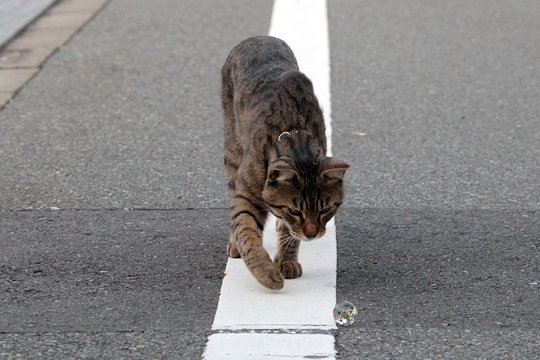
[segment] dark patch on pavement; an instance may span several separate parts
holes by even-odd
[[[226,261],[227,210],[127,211],[111,211],[44,211],[2,212],[0,218],[0,301],[2,310],[0,316],[0,343],[5,340],[9,350],[22,351],[25,341],[35,341],[40,334],[55,333],[68,333],[63,335],[43,335],[42,340],[51,337],[60,342],[84,338],[92,344],[103,339],[105,333],[116,333],[112,338],[141,337],[153,342],[152,333],[156,333],[157,338],[169,337],[175,333],[198,333],[197,341],[202,350],[213,320]],[[5,339],[26,338],[17,344]],[[95,337],[78,333],[96,333]],[[107,351],[107,344],[103,344],[101,351]],[[57,350],[69,345],[64,343]],[[117,333],[134,333],[129,335]]]

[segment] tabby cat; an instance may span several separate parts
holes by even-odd
[[[222,102],[225,120],[225,155],[224,162],[228,175],[228,183],[232,205],[230,209],[230,235],[227,249],[228,255],[235,258],[242,257],[247,267],[260,284],[271,289],[282,289],[285,279],[293,279],[302,275],[302,268],[298,260],[299,245],[301,240],[308,241],[324,236],[326,223],[333,217],[342,202],[343,194],[343,177],[349,165],[342,161],[326,156],[326,143],[324,119],[309,79],[299,71],[293,52],[283,40],[267,36],[260,36],[246,39],[232,49],[222,69]],[[274,262],[262,245],[262,233],[269,212],[277,217],[278,244]]]

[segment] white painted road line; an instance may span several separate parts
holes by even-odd
[[[214,334],[210,336],[203,358],[207,360],[222,359],[273,359],[277,358],[300,359],[306,358],[335,359],[335,353],[333,332],[337,329],[332,314],[336,299],[336,249],[335,226],[333,221],[328,223],[325,237],[316,241],[302,243],[299,257],[304,273],[299,279],[286,280],[284,288],[279,291],[267,290],[257,283],[240,259],[229,259],[212,328]],[[282,39],[293,49],[301,70],[312,80],[316,94],[325,116],[329,154],[331,154],[330,97],[330,63],[326,0],[275,0],[269,34]],[[264,229],[264,245],[273,258],[276,240],[275,226],[273,217]]]
[[[328,155],[331,155],[331,113],[330,80],[330,56],[327,8],[326,0],[275,0],[269,34],[285,41],[292,49],[297,59],[300,70],[308,76],[313,83],[314,89],[325,118],[327,143],[328,143]]]
[[[304,273],[300,278],[292,280],[286,280],[284,288],[278,291],[268,290],[260,285],[249,272],[241,259],[229,259],[226,269],[226,275],[223,281],[219,303],[212,327],[213,331],[237,331],[259,329],[282,330],[286,331],[307,329],[332,330],[336,328],[332,314],[332,310],[335,303],[335,285],[336,253],[334,225],[329,223],[329,233],[323,238],[316,241],[302,243],[300,247],[300,260]],[[263,238],[265,247],[273,257],[277,237],[274,224],[276,219],[270,218],[266,226]]]
[[[205,354],[206,359],[228,359],[241,360],[245,359],[254,360],[283,359],[334,359],[334,338],[332,335],[310,334],[272,334],[242,333],[240,334],[215,334],[211,335]]]

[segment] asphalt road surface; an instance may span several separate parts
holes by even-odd
[[[176,1],[112,0],[86,27],[50,59],[0,116],[0,358],[201,358],[210,331],[226,261],[227,201],[222,156],[222,120],[219,95],[219,70],[230,48],[245,37],[268,32],[272,7],[269,1]],[[353,327],[340,328],[335,337],[339,359],[449,359],[537,359],[540,352],[540,46],[540,4],[536,1],[435,1],[347,1],[329,3],[333,136],[333,154],[349,162],[347,201],[337,219],[338,262],[337,297],[357,305],[360,315]]]

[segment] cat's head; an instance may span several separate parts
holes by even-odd
[[[319,158],[308,163],[295,160],[290,157],[281,157],[269,164],[264,190],[262,195],[271,212],[286,223],[292,236],[301,240],[310,240],[319,238],[324,235],[327,223],[335,214],[342,202],[344,193],[343,178],[349,165],[343,161],[321,155]]]

